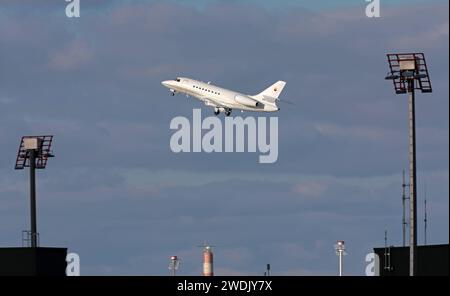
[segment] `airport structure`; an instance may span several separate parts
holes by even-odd
[[[38,275],[48,275],[65,276],[66,264],[67,248],[56,248],[40,247],[39,242],[39,235],[37,231],[36,192],[36,169],[46,169],[47,159],[54,156],[51,149],[53,136],[46,135],[44,136],[24,136],[21,140],[15,164],[15,170],[21,170],[28,166],[30,170],[30,230],[25,230],[22,234],[22,247],[0,248],[0,275],[21,275],[25,276]]]
[[[416,271],[417,276],[449,276],[449,244],[441,244],[439,245],[425,245],[417,247],[417,251],[418,267]],[[374,248],[374,252],[378,258],[378,266],[376,266],[377,274],[381,276],[409,276],[409,247],[402,247],[386,246],[383,248]]]
[[[408,94],[409,118],[409,177],[410,224],[410,236],[409,240],[410,256],[409,266],[410,270],[409,274],[413,276],[417,274],[417,197],[416,152],[416,139],[415,116],[415,89],[420,90],[424,93],[431,93],[432,89],[424,54],[422,53],[397,53],[395,54],[387,54],[387,57],[390,71],[388,75],[385,79],[392,80],[396,94]]]
[[[178,270],[180,264],[180,260],[179,260],[178,256],[171,256],[170,259],[169,267],[168,267],[171,272],[171,275],[174,276],[176,275],[176,271]]]
[[[30,213],[31,227],[29,232],[24,232],[29,234],[27,240],[29,240],[32,248],[36,248],[38,244],[37,219],[36,214],[36,177],[35,173],[36,169],[46,169],[47,159],[54,156],[51,150],[53,136],[49,135],[43,136],[26,136],[22,137],[19,148],[16,160],[15,167],[16,170],[21,170],[28,166],[30,170]]]
[[[203,276],[214,276],[213,263],[213,253],[211,247],[206,245],[203,250]]]
[[[264,276],[270,276],[270,271],[271,267],[270,264],[266,264],[266,271],[264,272]]]
[[[347,254],[345,250],[346,250],[345,243],[343,240],[338,240],[334,247],[335,249],[336,254],[339,258],[339,276],[342,276],[343,274],[343,257]]]

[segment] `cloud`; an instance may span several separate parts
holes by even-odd
[[[74,40],[63,48],[55,52],[50,55],[49,67],[58,71],[66,71],[75,70],[80,67],[88,63],[88,61],[94,58],[93,50],[84,42],[80,40]]]
[[[395,47],[408,48],[424,48],[426,49],[434,47],[445,39],[448,39],[449,33],[449,22],[444,22],[439,24],[432,28],[425,31],[418,32],[415,36],[411,36],[401,37],[395,42]]]
[[[327,123],[321,124],[320,123],[316,125],[317,130],[323,135],[328,136],[335,137],[341,139],[347,138],[352,139],[360,139],[367,140],[375,142],[375,141],[386,140],[388,139],[390,131],[386,130],[376,127],[367,127],[359,126],[346,128],[335,125],[325,124]]]
[[[328,188],[327,184],[315,182],[305,182],[295,185],[293,191],[299,194],[303,197],[318,197],[322,196],[324,192],[326,192],[327,188]]]

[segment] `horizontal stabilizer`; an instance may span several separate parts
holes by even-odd
[[[262,100],[270,103],[274,103],[279,99],[274,97],[264,95],[263,96]]]

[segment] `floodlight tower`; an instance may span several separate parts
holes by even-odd
[[[180,263],[180,261],[177,256],[171,256],[170,259],[169,267],[168,267],[171,271],[171,275],[174,276],[176,275],[176,271],[178,270]]]
[[[385,79],[392,80],[396,94],[408,93],[409,111],[409,170],[410,178],[409,182],[410,190],[410,252],[410,268],[409,273],[411,277],[417,274],[417,197],[416,162],[416,143],[415,120],[415,90],[421,90],[422,93],[431,93],[432,89],[424,54],[422,53],[402,53],[398,54],[387,54],[390,72]]]
[[[16,170],[26,167],[30,167],[30,217],[31,223],[30,235],[31,247],[34,248],[38,247],[38,234],[37,229],[36,206],[36,193],[35,170],[38,169],[45,169],[48,158],[54,157],[51,150],[53,136],[49,135],[43,136],[23,136],[21,140],[16,160],[15,167]]]
[[[339,276],[342,276],[343,274],[343,256],[348,254],[345,251],[345,242],[342,240],[338,240],[334,247],[336,252],[336,256],[337,254],[339,258]]]

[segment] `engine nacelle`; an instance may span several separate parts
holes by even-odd
[[[240,104],[251,107],[257,107],[259,104],[259,102],[248,97],[243,96],[239,95],[236,95],[235,97],[235,101]]]

